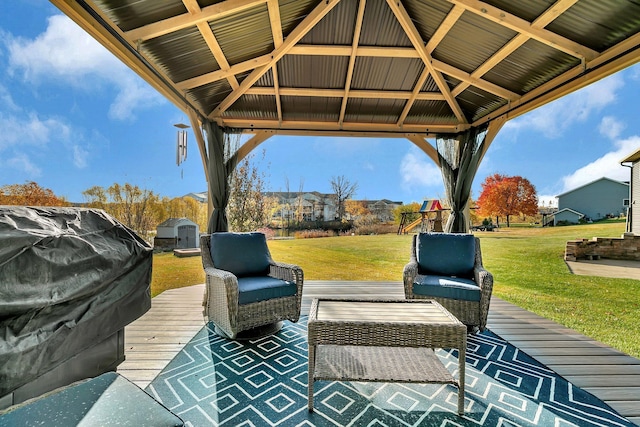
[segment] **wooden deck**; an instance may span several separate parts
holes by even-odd
[[[640,360],[629,356],[567,328],[497,298],[493,298],[488,322],[490,330],[500,336],[562,376],[575,385],[595,395],[634,423],[640,425]],[[125,362],[119,366],[117,371],[144,389],[151,381],[204,325],[201,306],[204,284],[167,291],[152,300],[152,310],[125,328]],[[302,314],[308,314],[312,298],[322,297],[359,298],[404,298],[402,284],[390,282],[347,282],[305,281]]]

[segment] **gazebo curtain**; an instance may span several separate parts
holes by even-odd
[[[227,159],[229,149],[225,151],[225,131],[214,122],[210,121],[204,121],[202,125],[207,137],[208,155],[209,196],[211,199],[214,209],[208,221],[208,233],[213,233],[223,231],[228,231],[228,223],[226,213],[226,208],[229,200],[230,192],[230,178],[237,162],[237,157],[235,154]]]
[[[482,149],[487,132],[487,127],[473,128],[455,135],[438,135],[436,139],[436,146],[447,199],[451,212],[444,228],[444,232],[455,233],[465,233],[469,231],[468,219],[465,214],[470,195],[472,183],[482,157]]]

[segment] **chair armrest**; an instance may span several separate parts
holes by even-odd
[[[206,285],[204,301],[206,306],[207,299],[211,296],[212,298],[218,297],[222,294],[226,294],[226,300],[233,306],[237,306],[238,302],[238,284],[237,277],[230,272],[212,267],[205,268]]]
[[[269,276],[288,281],[295,282],[298,287],[298,292],[301,293],[304,278],[302,268],[296,265],[279,262],[271,261],[270,264],[270,269]]]
[[[481,323],[479,326],[481,332],[486,328],[486,321],[488,314],[494,280],[492,274],[481,266],[477,265],[474,269],[474,279],[480,288],[481,292],[480,309],[480,315]]]
[[[413,299],[413,284],[418,274],[418,264],[416,260],[412,260],[404,266],[403,273],[403,279],[405,295],[405,299]]]

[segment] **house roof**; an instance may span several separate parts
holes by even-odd
[[[302,0],[50,0],[193,120],[214,119],[219,125],[254,133],[305,134],[360,136],[366,135],[414,137],[457,132],[495,120],[513,118],[637,62],[640,58],[640,3],[631,1],[573,0]]]
[[[629,186],[628,182],[617,181],[607,177],[604,177],[597,179],[581,186],[575,188],[559,195],[555,196],[557,198],[564,196],[570,193],[574,192],[591,185],[597,182],[605,180],[605,181],[609,181],[616,184]]]
[[[627,157],[621,161],[621,163],[625,163],[630,162],[634,163],[640,161],[640,149],[638,149],[638,150],[631,154]]]
[[[195,225],[195,223],[187,218],[169,218],[163,222],[158,225],[157,227],[174,227],[181,224],[186,223]]]
[[[555,216],[562,213],[570,213],[580,218],[584,217],[585,215],[572,209],[568,208],[564,208],[564,209],[554,212],[555,213],[551,214]]]

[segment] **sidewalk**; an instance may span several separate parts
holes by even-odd
[[[586,275],[606,277],[617,278],[626,278],[640,280],[640,261],[617,260],[607,259],[602,259],[598,260],[565,261],[571,272],[577,275]]]

